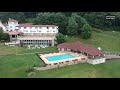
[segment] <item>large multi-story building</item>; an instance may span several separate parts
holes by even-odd
[[[58,26],[54,25],[34,25],[31,23],[18,23],[18,21],[13,19],[9,18],[8,22],[3,24],[0,20],[0,26],[6,34],[7,33],[8,33],[10,37],[10,41],[16,41],[21,42],[25,45],[37,45],[35,44],[39,45],[48,46],[51,44],[53,46],[54,46],[55,40],[55,38],[58,32]]]

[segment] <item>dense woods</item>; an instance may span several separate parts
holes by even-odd
[[[3,33],[3,31],[1,27],[0,30],[0,42],[4,42],[9,41],[9,35],[7,33]]]
[[[91,31],[89,31],[89,36],[92,36],[90,35],[92,28],[98,28],[104,30],[113,30],[120,31],[120,27],[119,29],[120,23],[120,12],[0,12],[0,18],[2,22],[6,22],[9,18],[12,18],[17,20],[21,23],[22,22],[30,22],[34,24],[54,24],[59,26],[59,32],[65,35],[67,34],[70,35],[82,35],[80,36],[86,35],[85,32],[87,33],[85,28],[85,26],[89,26],[87,27],[91,29],[86,29]],[[115,16],[115,19],[106,19],[106,16]]]

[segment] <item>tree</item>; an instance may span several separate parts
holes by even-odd
[[[78,15],[77,11],[76,13],[72,13],[72,15],[71,16],[75,18],[76,23],[78,24],[77,33],[78,35],[82,33],[82,29],[81,29],[85,23],[87,23],[86,19],[82,17],[80,16],[82,15]]]
[[[0,33],[3,33],[3,30],[0,26]]]
[[[83,30],[82,33],[82,38],[85,39],[91,38],[92,33],[92,29],[90,25],[88,24],[84,24],[82,30]]]
[[[56,36],[56,40],[58,44],[66,42],[65,41],[65,36],[61,33],[60,33]]]
[[[9,34],[5,33],[0,33],[0,41],[9,41]]]
[[[34,24],[48,24],[48,16],[51,14],[48,12],[44,12],[46,13],[38,13],[38,14],[34,21]]]
[[[15,19],[19,21],[20,22],[21,22],[25,21],[25,16],[23,12],[0,12],[0,18],[3,22],[7,22],[9,18]]]
[[[66,29],[67,21],[67,17],[63,14],[61,12],[57,12],[57,13],[54,12],[52,13],[48,16],[48,22],[49,24],[53,24],[59,26],[59,32],[63,34],[64,36],[66,33]]]
[[[9,34],[8,33],[4,33],[2,28],[0,28],[0,41],[9,41]]]
[[[67,20],[66,16],[60,12],[55,13],[55,12],[50,13],[48,12],[46,13],[39,13],[35,19],[34,22],[34,24],[53,24],[59,26],[59,32],[63,34],[67,34],[66,33],[65,29],[66,31]]]
[[[77,34],[78,24],[75,19],[74,17],[70,17],[69,22],[68,20],[67,33],[70,35],[76,35]]]

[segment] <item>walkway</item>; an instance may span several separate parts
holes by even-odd
[[[114,59],[120,59],[120,52],[105,52],[105,56],[107,60]]]

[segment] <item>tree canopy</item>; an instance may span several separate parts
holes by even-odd
[[[91,38],[92,33],[92,29],[90,25],[86,23],[86,24],[83,25],[82,30],[82,38],[85,39]]]
[[[3,32],[2,28],[0,28],[0,41],[9,41],[9,35],[8,34]]]
[[[104,30],[112,30],[116,31],[114,30],[120,31],[120,12],[0,12],[0,18],[2,22],[6,22],[9,18],[17,19],[20,22],[30,22],[34,24],[53,24],[58,26],[59,28],[59,32],[63,34],[64,35],[70,34],[71,35],[80,35],[84,32],[82,31],[87,29],[83,29],[83,25],[84,27],[89,25],[92,28],[96,28]],[[106,16],[115,16],[115,19],[106,19]]]
[[[65,41],[65,36],[63,34],[59,33],[56,37],[56,40],[58,44],[66,42]]]

